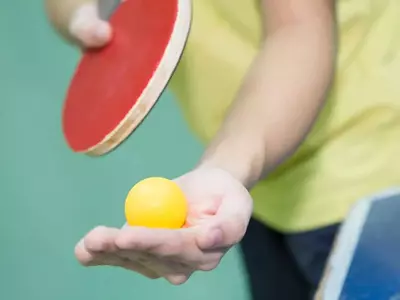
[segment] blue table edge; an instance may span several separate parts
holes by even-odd
[[[396,195],[400,194],[400,188],[392,188],[379,193],[359,201],[354,205],[345,221],[343,223],[336,239],[334,248],[327,262],[325,278],[323,278],[321,287],[316,299],[327,300],[339,300],[345,280],[352,261],[353,256],[357,246],[361,232],[365,223],[372,204],[377,201],[383,200]]]

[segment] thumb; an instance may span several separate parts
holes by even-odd
[[[70,34],[75,38],[82,47],[87,48],[94,48],[101,47],[105,45],[111,40],[112,34],[112,30],[110,24],[106,21],[100,19],[98,6],[96,2],[91,2],[82,5],[75,11],[71,19],[69,26],[69,30]]]
[[[246,231],[252,212],[253,205],[252,198],[244,187],[242,188],[234,189],[228,194],[224,198],[215,216],[208,221],[202,228],[198,236],[197,241],[198,247],[203,250],[207,250],[230,247],[240,242]]]

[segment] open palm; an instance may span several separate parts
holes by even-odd
[[[83,265],[88,266],[108,265],[122,267],[139,273],[150,278],[164,277],[173,284],[182,284],[190,277],[192,273],[199,270],[206,271],[214,269],[228,250],[242,239],[252,212],[252,200],[247,190],[235,179],[225,171],[213,168],[203,169],[196,169],[176,179],[176,181],[184,192],[189,203],[189,212],[184,228],[176,230],[124,226],[120,229],[104,227],[98,227],[89,232],[76,246],[76,256]]]

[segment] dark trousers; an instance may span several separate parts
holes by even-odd
[[[282,234],[270,228],[256,220],[252,219],[249,224],[247,232],[241,243],[241,248],[244,260],[248,273],[249,283],[253,300],[311,300],[317,288],[323,273],[326,262],[333,244],[338,225],[331,226],[307,232],[292,234]]]

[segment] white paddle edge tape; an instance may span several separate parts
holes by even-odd
[[[374,202],[386,199],[400,194],[400,188],[392,188],[376,194],[357,202],[351,210],[348,216],[341,227],[339,233],[335,242],[335,246],[326,266],[326,273],[319,291],[315,299],[324,300],[339,300],[341,295],[344,284],[352,262],[363,228],[372,205]]]
[[[111,151],[122,143],[144,119],[158,100],[168,83],[179,61],[184,49],[190,29],[192,13],[191,0],[178,0],[178,8],[176,20],[171,36],[170,40],[166,48],[158,66],[148,84],[133,107],[129,111],[124,118],[115,129],[105,136],[104,139],[94,146],[85,150],[77,151],[88,155],[97,156],[104,155]],[[123,6],[124,2],[119,5]]]

